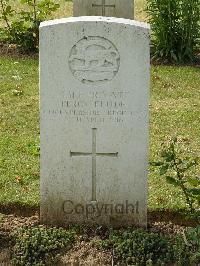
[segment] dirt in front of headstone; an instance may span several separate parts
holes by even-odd
[[[8,233],[0,229],[0,266],[3,265],[3,266],[5,265],[6,266],[11,265],[10,262],[10,256],[11,258],[10,249],[10,238]]]
[[[34,226],[39,224],[39,215],[37,214],[34,215],[29,217],[18,216],[14,215],[5,215],[3,219],[2,223],[0,223],[0,230],[2,230],[5,232],[12,232],[17,229],[22,227],[25,226],[29,227]]]
[[[35,52],[26,53],[21,51],[17,45],[16,44],[12,44],[6,43],[0,41],[0,56],[4,56],[16,59],[26,59],[24,58],[38,59],[39,54]]]
[[[12,265],[11,262],[10,257],[11,259],[11,255],[10,250],[9,248],[5,248],[7,249],[0,250],[0,266],[8,266]]]
[[[67,251],[66,254],[62,255],[57,266],[91,266],[95,265],[108,266],[112,265],[112,255],[110,252],[106,251],[100,250],[94,247],[91,242],[82,241],[78,241],[71,250]]]

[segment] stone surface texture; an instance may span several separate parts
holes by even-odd
[[[147,216],[147,177],[148,155],[148,127],[149,123],[148,110],[150,65],[149,38],[149,26],[144,23],[123,19],[100,17],[78,17],[44,22],[40,25],[40,100],[41,122],[41,221],[45,223],[64,225],[71,223],[96,223],[116,226],[133,224],[145,227]]]
[[[78,16],[100,16],[115,17],[120,18],[133,19],[134,17],[134,4],[133,0],[74,0],[73,3],[73,14],[75,17]]]

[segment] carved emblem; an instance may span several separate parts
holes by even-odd
[[[92,83],[100,83],[112,80],[117,73],[119,69],[120,61],[120,56],[115,46],[108,40],[102,37],[86,37],[81,39],[78,43],[74,45],[71,51],[69,58],[69,65],[72,72],[75,77],[83,83],[89,84]]]

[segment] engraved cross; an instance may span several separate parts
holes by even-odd
[[[97,201],[96,192],[96,157],[100,156],[111,157],[116,157],[118,156],[118,152],[114,153],[98,153],[96,150],[96,138],[97,130],[98,129],[94,128],[92,130],[92,152],[89,153],[85,152],[74,152],[70,151],[70,155],[71,157],[84,156],[91,156],[92,158],[92,200],[90,201],[95,202]]]
[[[106,4],[106,0],[100,0],[103,2],[100,4],[92,4],[92,7],[102,7],[102,16],[105,16],[105,11],[107,7],[111,7],[115,8],[115,5],[110,5]]]

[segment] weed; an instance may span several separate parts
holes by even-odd
[[[160,175],[165,177],[166,181],[170,184],[181,189],[187,204],[192,214],[195,210],[195,206],[200,206],[200,177],[194,173],[196,168],[198,164],[198,157],[192,158],[191,157],[182,155],[182,152],[178,144],[178,140],[176,137],[170,140],[168,144],[164,144],[161,153],[161,160],[157,162],[152,162],[150,165],[155,166],[160,168]]]

